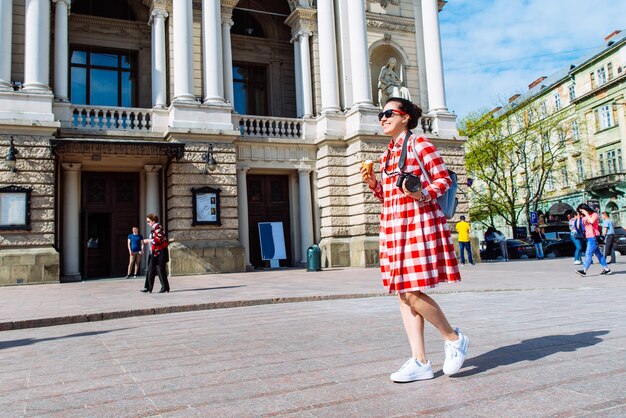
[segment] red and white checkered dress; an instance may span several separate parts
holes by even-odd
[[[456,257],[447,221],[436,200],[440,196],[450,187],[451,181],[446,167],[435,146],[424,137],[410,136],[408,146],[404,171],[421,176],[421,170],[415,156],[419,156],[432,181],[432,186],[422,175],[422,187],[425,201],[418,201],[405,195],[396,185],[399,171],[397,167],[401,152],[405,133],[389,143],[388,151],[383,154],[381,161],[382,182],[377,183],[374,193],[383,203],[380,228],[380,261],[383,283],[389,293],[415,291],[435,287],[441,282],[457,282],[461,280]],[[384,169],[389,155],[389,162],[387,166],[388,177]]]

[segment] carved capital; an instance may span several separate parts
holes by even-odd
[[[169,16],[168,12],[163,9],[153,9],[151,12],[148,24],[151,25],[155,19],[164,19],[168,17]]]
[[[300,31],[304,30],[307,31],[314,32],[317,26],[317,21],[316,16],[317,12],[313,9],[303,8],[298,8],[293,11],[285,21],[285,24],[291,27],[292,31],[292,34],[296,35]]]

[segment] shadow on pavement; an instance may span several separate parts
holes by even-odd
[[[193,291],[215,290],[224,289],[235,288],[244,287],[247,285],[235,285],[233,286],[222,286],[218,287],[200,288],[187,289],[173,290],[169,292],[174,293]]]
[[[97,331],[85,332],[70,334],[64,336],[44,338],[36,339],[38,338],[28,338],[15,340],[5,341],[0,341],[0,350],[5,349],[17,347],[25,346],[47,341],[51,341],[69,338],[85,337],[90,336],[109,333],[112,332],[124,330],[130,328],[120,328],[118,329],[109,330],[103,331]]]
[[[490,370],[501,366],[505,366],[524,361],[533,361],[561,352],[573,352],[580,348],[591,346],[599,343],[603,341],[599,336],[609,334],[607,330],[580,333],[573,335],[553,335],[524,340],[519,343],[498,348],[475,357],[466,360],[463,367],[474,367],[469,370],[453,375],[453,377],[463,377],[470,376]]]

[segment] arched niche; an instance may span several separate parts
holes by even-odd
[[[397,63],[396,69],[402,81],[403,86],[408,87],[406,82],[407,78],[406,67],[409,62],[408,57],[397,44],[389,40],[381,40],[374,43],[370,46],[370,58],[371,80],[372,97],[375,105],[382,107],[383,104],[378,103],[378,81],[381,70],[387,63],[390,58],[395,58]],[[415,93],[411,92],[412,96]]]

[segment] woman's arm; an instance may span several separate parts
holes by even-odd
[[[422,200],[427,201],[436,199],[444,194],[452,185],[452,181],[445,165],[435,146],[425,138],[416,136],[413,142],[415,158],[419,158],[423,165],[430,179],[431,183],[424,186]]]

